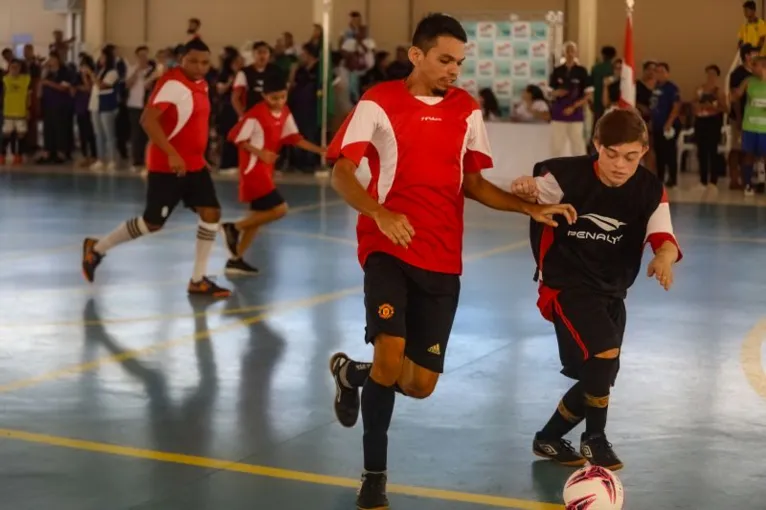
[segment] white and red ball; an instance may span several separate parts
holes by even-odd
[[[622,483],[613,472],[605,468],[597,466],[588,466],[578,470],[570,476],[565,485],[563,495],[566,510],[622,510],[624,501],[624,491]]]

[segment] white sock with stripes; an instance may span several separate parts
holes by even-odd
[[[137,217],[126,221],[121,224],[114,230],[106,236],[100,239],[95,245],[94,250],[98,253],[103,255],[109,250],[118,245],[150,233],[143,217]]]
[[[214,244],[219,227],[217,223],[213,224],[204,222],[201,219],[198,224],[195,260],[192,281],[196,283],[200,281],[206,276],[207,266]]]

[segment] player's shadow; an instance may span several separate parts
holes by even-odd
[[[531,472],[533,485],[536,495],[536,499],[540,501],[561,502],[563,498],[563,488],[566,481],[576,469],[560,465],[548,460],[537,460],[532,462],[531,467]]]
[[[233,315],[239,320],[248,322],[247,326],[249,337],[247,346],[241,360],[239,384],[239,397],[237,409],[241,435],[243,442],[244,454],[249,457],[271,448],[278,440],[275,431],[279,429],[280,422],[289,418],[288,416],[276,416],[272,405],[285,395],[275,393],[272,387],[275,370],[284,353],[286,343],[284,338],[262,319],[256,320],[264,311],[244,315]],[[232,297],[226,301],[225,310],[235,310],[243,307],[243,302],[248,293],[248,289],[253,287],[254,279],[249,278],[231,279],[234,290]]]
[[[130,350],[119,343],[117,339],[108,332],[101,322],[101,318],[94,300],[90,299],[86,304],[83,315],[88,327],[85,333],[88,342],[103,346],[111,355],[116,357],[124,371],[143,384],[147,398],[147,408],[154,447],[160,451],[202,455],[208,454],[212,432],[212,413],[218,390],[218,377],[211,341],[206,338],[195,341],[194,346],[197,364],[198,380],[196,385],[189,389],[178,402],[172,398],[167,375],[158,367],[130,355]],[[195,334],[207,331],[206,303],[196,303],[190,299],[195,315]]]

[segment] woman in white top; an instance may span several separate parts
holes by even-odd
[[[115,86],[119,78],[116,68],[116,57],[109,48],[104,48],[100,55],[96,72],[91,78],[93,85],[89,106],[93,121],[97,147],[97,161],[91,166],[91,170],[101,170],[105,166],[108,171],[113,171],[116,165],[115,159],[116,141],[116,117],[119,105]]]
[[[535,85],[528,85],[523,94],[522,101],[515,106],[512,119],[517,122],[537,123],[544,122],[549,122],[551,117],[549,105],[545,99],[541,88]]]

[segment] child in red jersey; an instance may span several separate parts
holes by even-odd
[[[228,135],[228,139],[238,147],[240,179],[239,190],[239,201],[250,204],[248,216],[235,223],[224,223],[222,227],[231,257],[225,267],[226,274],[258,274],[258,270],[244,261],[242,257],[252,243],[259,228],[284,217],[288,209],[286,202],[276,187],[273,179],[274,165],[281,147],[286,144],[323,155],[324,149],[305,140],[299,132],[292,114],[286,105],[287,97],[287,83],[281,75],[273,74],[266,77],[263,86],[263,101],[248,110]]]

